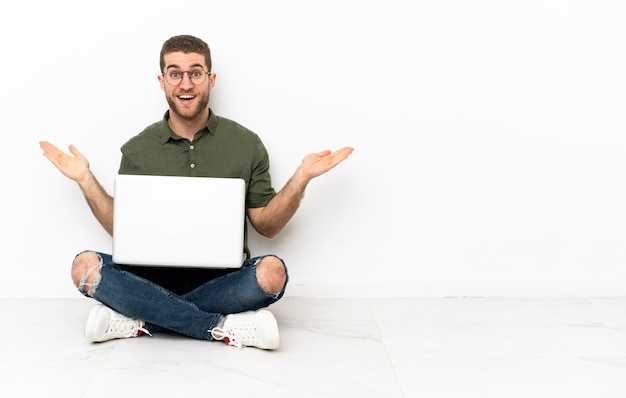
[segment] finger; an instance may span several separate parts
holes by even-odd
[[[338,163],[344,160],[353,152],[353,148],[349,147],[345,147],[343,148],[338,150],[331,154],[329,157],[333,162]]]
[[[40,148],[45,152],[50,152],[56,150],[58,150],[55,146],[50,143],[46,141],[40,141]]]
[[[81,156],[81,153],[74,145],[70,144],[68,148],[71,153],[75,156],[77,157]]]
[[[352,147],[345,147],[336,151],[335,154],[340,155],[345,155],[346,157],[350,155],[354,150],[354,148]]]
[[[53,145],[47,142],[40,142],[40,146],[43,151],[43,155],[49,159],[54,160],[59,157],[62,152],[57,148]]]
[[[55,149],[50,148],[46,149],[43,154],[46,158],[50,160],[57,168],[59,168],[62,162],[62,158],[65,154],[57,149],[57,148],[52,147]]]
[[[332,153],[331,152],[330,150],[324,150],[322,151],[321,151],[315,154],[320,157],[324,157]]]

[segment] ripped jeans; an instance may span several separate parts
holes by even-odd
[[[127,317],[144,320],[146,329],[151,333],[167,330],[198,339],[213,340],[210,330],[217,326],[226,315],[251,310],[255,310],[266,307],[280,299],[284,293],[288,277],[282,290],[275,294],[268,294],[261,289],[256,279],[256,266],[265,256],[257,257],[246,260],[240,269],[208,281],[184,294],[176,294],[157,284],[132,272],[128,268],[114,263],[111,255],[93,251],[100,259],[99,269],[93,269],[84,274],[78,289],[81,294],[94,299]],[[84,283],[90,273],[100,272],[89,287]]]

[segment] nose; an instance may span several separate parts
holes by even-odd
[[[190,72],[183,72],[182,75],[182,79],[180,85],[181,86],[186,87],[190,87],[194,86],[191,80]]]

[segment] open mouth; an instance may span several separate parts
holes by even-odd
[[[195,96],[193,95],[180,95],[176,97],[184,104],[188,104],[192,102],[194,100]]]

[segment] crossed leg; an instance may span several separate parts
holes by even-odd
[[[83,293],[93,297],[95,293],[101,278],[100,271],[102,267],[102,260],[96,252],[90,251],[86,251],[77,255],[72,265],[71,274],[72,279],[76,287]],[[262,290],[267,294],[276,294],[284,289],[287,279],[286,269],[282,261],[279,258],[269,255],[262,258],[258,264],[256,270],[256,275],[257,281]]]

